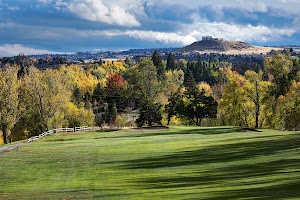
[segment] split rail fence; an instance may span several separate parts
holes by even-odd
[[[31,142],[37,140],[38,140],[45,137],[45,136],[52,135],[56,133],[62,133],[75,132],[92,131],[101,130],[101,127],[92,127],[85,126],[81,127],[67,128],[60,128],[52,130],[50,130],[41,134],[37,136],[34,136],[30,138],[28,138],[27,142]]]

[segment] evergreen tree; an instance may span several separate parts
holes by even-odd
[[[173,53],[169,53],[167,59],[167,67],[166,65],[167,69],[168,70],[174,70],[175,68],[175,61]]]
[[[154,65],[156,68],[158,77],[160,77],[164,74],[165,70],[165,67],[163,62],[158,52],[157,51],[156,49],[152,56],[152,61]]]

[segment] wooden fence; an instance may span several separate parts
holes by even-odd
[[[28,138],[27,142],[31,142],[37,140],[38,140],[46,136],[55,134],[56,133],[61,133],[74,132],[91,131],[101,130],[101,127],[92,127],[84,126],[82,127],[66,128],[60,128],[52,130],[50,130],[41,134],[37,136],[34,136],[30,138]]]

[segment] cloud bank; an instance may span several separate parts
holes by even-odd
[[[39,54],[61,54],[64,52],[47,51],[49,50],[38,49],[27,47],[24,46],[20,44],[6,44],[0,46],[0,55],[3,56],[9,57],[12,56],[16,56],[20,54],[30,55]]]
[[[22,1],[16,0],[0,0],[0,41],[1,51],[9,54],[11,49],[25,48],[34,46],[40,50],[53,49],[60,51],[81,51],[97,49],[110,49],[168,47],[178,47],[189,44],[201,39],[204,34],[228,40],[238,40],[247,42],[257,45],[278,45],[289,44],[300,45],[300,0],[255,0],[251,1],[241,0],[232,0],[228,1],[218,0],[205,1],[191,0],[99,0],[31,0]]]

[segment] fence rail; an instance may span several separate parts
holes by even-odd
[[[56,133],[62,133],[75,132],[92,131],[100,130],[103,128],[99,127],[92,127],[85,126],[81,127],[67,128],[60,128],[52,130],[50,130],[41,134],[37,136],[34,136],[30,138],[29,137],[27,141],[28,143],[33,141],[38,140],[45,137],[45,136],[52,135]]]

